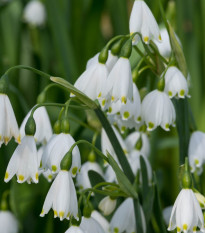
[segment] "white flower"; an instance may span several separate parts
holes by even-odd
[[[104,64],[97,62],[96,64],[89,66],[77,80],[74,85],[74,86],[89,97],[93,100],[94,100],[101,97],[102,96],[102,92],[105,90],[106,80],[108,76],[108,70],[105,64]],[[73,94],[70,95],[73,96]]]
[[[104,230],[105,232],[105,233],[109,232],[109,227],[110,227],[109,223],[106,218],[101,215],[98,211],[94,210],[95,211],[92,211],[91,217],[95,219],[101,226]]]
[[[126,137],[125,142],[127,146],[127,149],[129,153],[134,150],[137,148],[135,148],[136,144],[140,138],[141,135],[142,144],[142,148],[139,150],[147,157],[148,157],[150,153],[150,142],[148,137],[147,134],[138,132],[137,131],[130,134]]]
[[[158,90],[154,90],[145,96],[142,103],[142,117],[145,122],[147,126],[148,131],[150,131],[154,130],[157,126],[161,126],[164,130],[169,131],[169,129],[170,125],[174,126],[176,115],[175,110],[173,104],[166,93],[162,92]]]
[[[76,218],[77,218],[78,212],[78,208],[77,197],[75,187],[73,182],[72,177],[70,172],[65,170],[61,170],[56,177],[51,186],[46,197],[41,214],[39,215],[42,217],[49,212],[50,209],[52,208],[54,212],[54,217],[59,217],[61,221],[62,220],[66,218],[68,219],[72,216]]]
[[[6,182],[10,181],[15,174],[16,174],[18,183],[22,183],[26,181],[29,183],[32,181],[35,183],[38,183],[38,158],[36,146],[35,141],[33,136],[28,136],[26,135],[22,140],[21,144],[18,145],[13,154],[9,162],[6,172],[4,180]]]
[[[191,172],[195,172],[196,169],[199,175],[201,173],[203,169],[203,166],[202,166],[205,160],[205,133],[198,131],[194,131],[196,132],[193,132],[190,138],[188,151],[188,155],[189,161],[191,168]]]
[[[28,2],[24,10],[24,20],[28,23],[34,26],[40,26],[44,24],[46,19],[46,13],[44,5],[39,1],[35,0],[31,0],[33,1]]]
[[[103,176],[103,172],[101,168],[98,164],[99,163],[94,162],[90,162],[88,161],[84,163],[81,168],[80,172],[77,176],[77,185],[80,189],[84,189],[91,188],[90,179],[89,181],[88,171],[91,170],[92,170],[98,173],[102,176]]]
[[[50,121],[46,108],[43,106],[36,109],[33,115],[36,125],[36,131],[34,137],[37,143],[39,143],[46,144],[52,135],[52,129]],[[30,116],[31,110],[24,119],[21,125],[20,130],[21,137],[23,138],[25,134],[25,126],[27,121]]]
[[[16,217],[9,211],[0,211],[0,231],[3,233],[17,233],[18,231],[18,223]]]
[[[161,41],[161,37],[158,25],[152,13],[149,8],[144,1],[140,0],[136,0],[134,3],[130,17],[129,27],[130,29],[130,33],[132,34],[136,32],[140,33],[142,35],[142,39],[143,39],[145,43],[149,43],[149,40],[153,37],[158,40]]]
[[[80,226],[84,231],[86,233],[105,233],[102,227],[101,226],[94,218],[90,217],[91,218],[82,217],[82,220]]]
[[[98,208],[102,211],[105,216],[110,215],[114,210],[116,206],[117,201],[116,199],[112,199],[108,196],[107,196],[101,200],[98,206]]]
[[[82,230],[83,229],[78,226],[72,226],[64,233],[86,233],[86,232]]]
[[[118,208],[115,212],[111,220],[110,225],[111,232],[113,233],[117,232],[118,233],[124,233],[122,232],[131,233],[136,232],[136,225],[134,209],[133,201],[131,198],[127,198]],[[142,208],[140,208],[141,212],[141,217],[142,221],[143,231],[142,233],[145,233],[146,231],[145,219],[144,214]]]
[[[109,49],[108,54],[108,58],[106,62],[106,66],[108,70],[108,72],[110,72],[117,61],[118,60],[118,56],[113,55]],[[87,70],[90,66],[95,65],[98,63],[98,58],[100,53],[97,53],[95,56],[88,60],[86,67]]]
[[[128,98],[131,101],[133,101],[133,84],[132,79],[131,66],[128,58],[120,57],[109,74],[106,84],[106,88],[102,97],[105,97],[106,101],[107,101],[110,97],[112,102],[117,102],[115,101],[119,100],[123,103],[126,103]]]
[[[190,97],[188,93],[188,84],[186,79],[179,69],[176,67],[172,66],[167,69],[165,76],[165,87],[164,91],[168,94],[170,98],[175,97],[175,96],[179,98],[185,98],[185,96]]]
[[[202,211],[198,202],[192,190],[190,189],[182,189],[177,198],[174,204],[171,215],[168,230],[171,231],[177,228],[177,232],[181,232],[182,231],[185,233],[191,231],[196,232],[197,227],[201,228],[199,229],[203,231],[204,231],[204,220]]]
[[[65,155],[69,150],[71,147],[75,142],[73,138],[70,134],[62,133],[58,134],[54,134],[50,139],[45,148],[44,152],[42,156],[42,164],[43,168],[51,170],[53,173],[57,173],[60,169],[60,165],[61,161]],[[81,159],[79,150],[77,146],[76,145],[72,152],[72,165],[70,171],[72,172],[72,176],[75,176],[80,169],[81,163]]]
[[[15,117],[14,112],[9,99],[7,95],[5,94],[1,94],[0,92],[0,147],[4,142],[7,146],[7,144],[13,136],[15,138],[16,142],[20,143],[20,136],[18,127],[17,122]]]
[[[119,100],[116,102],[112,102],[109,107],[108,110],[108,114],[120,114],[122,120],[127,120],[134,119],[132,120],[138,123],[141,121],[141,101],[140,97],[139,92],[136,85],[134,83],[132,84],[133,88],[133,99],[131,100],[127,99],[127,101],[125,104],[123,103]]]
[[[163,218],[167,226],[169,225],[169,222],[171,214],[173,207],[174,206],[169,206],[164,209],[163,210]]]

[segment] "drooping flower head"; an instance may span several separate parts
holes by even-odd
[[[154,38],[157,40],[161,41],[161,37],[158,25],[151,11],[144,1],[142,0],[135,0],[130,17],[129,27],[130,29],[130,33],[132,34],[136,32],[140,33],[142,36],[142,38],[145,43],[149,43],[149,40],[153,38]]]
[[[177,228],[177,232],[181,232],[183,231],[185,233],[190,231],[191,232],[196,232],[198,226],[203,232],[204,230],[204,220],[201,208],[192,190],[190,189],[182,189],[177,198],[174,204],[171,215],[168,230],[171,231]]]
[[[34,137],[35,131],[35,123],[34,119],[30,116],[26,125],[26,134],[22,140],[21,144],[18,145],[11,158],[7,167],[5,176],[4,181],[6,182],[10,181],[12,177],[16,174],[17,178],[17,182],[22,183],[26,181],[29,183],[31,182],[38,183],[38,167],[39,167],[37,150],[35,141]]]
[[[198,131],[194,131],[196,132],[193,132],[190,138],[188,151],[188,155],[189,161],[191,168],[191,172],[195,172],[197,169],[198,174],[202,174],[201,173],[203,169],[203,164],[205,160],[205,149],[204,151],[205,145],[205,133]]]
[[[14,112],[9,99],[7,95],[3,93],[0,92],[0,147],[4,142],[7,146],[8,143],[11,139],[13,137],[15,138],[16,142],[20,143],[21,140],[17,122],[15,117]]]
[[[169,129],[170,125],[174,126],[175,124],[176,115],[175,110],[173,104],[166,93],[163,92],[158,90],[154,90],[145,96],[142,103],[142,117],[145,122],[147,126],[147,130],[150,131],[154,130],[157,126],[161,126],[164,130],[169,131]]]
[[[171,98],[177,96],[175,97],[181,98],[185,98],[185,96],[190,97],[188,93],[188,83],[186,79],[182,73],[177,67],[172,66],[168,68],[165,74],[165,91],[169,96]]]
[[[78,210],[77,197],[75,187],[73,182],[71,173],[70,172],[65,170],[61,170],[56,177],[51,186],[46,197],[41,214],[39,215],[42,217],[49,212],[50,209],[52,208],[54,212],[54,217],[59,217],[61,221],[62,220],[66,218],[69,219],[72,215],[74,218],[78,218]]]
[[[24,20],[28,23],[34,26],[40,26],[44,24],[46,19],[46,13],[44,5],[39,1],[37,0],[31,0],[26,6],[24,10]]]

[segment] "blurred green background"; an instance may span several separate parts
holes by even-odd
[[[47,19],[44,26],[36,28],[30,26],[23,21],[23,10],[28,1],[24,0],[15,0],[5,3],[0,1],[0,69],[1,75],[10,67],[20,64],[29,65],[55,76],[60,76],[73,83],[84,70],[88,59],[100,51],[108,40],[116,35],[129,33],[129,17],[133,2],[129,0],[46,0],[42,1],[45,5],[47,13]],[[191,79],[190,93],[191,97],[190,102],[197,125],[200,130],[205,131],[205,55],[205,0],[183,0],[171,1],[163,0],[163,4],[168,19],[174,28],[182,43]],[[41,177],[39,185],[17,184],[15,179],[7,185],[3,181],[4,173],[10,157],[16,145],[12,140],[7,147],[3,145],[0,151],[0,198],[4,190],[11,188],[10,199],[10,206],[21,222],[21,232],[27,232],[31,233],[38,232],[64,232],[68,226],[66,220],[62,223],[57,219],[53,220],[53,212],[43,218],[38,217],[42,207],[49,185],[45,179]],[[163,208],[173,203],[178,192],[179,187],[177,174],[178,170],[178,140],[175,130],[168,134],[159,129],[152,134],[152,147],[151,160],[153,168],[157,171],[159,181],[161,198]],[[27,71],[15,71],[10,74],[11,85],[9,94],[19,125],[27,112],[36,102],[37,95],[44,88],[48,82]],[[83,137],[91,141],[92,131],[85,130],[73,121],[70,128],[76,140]],[[61,90],[52,88],[49,92],[47,101],[54,101],[63,102],[68,95]],[[155,16],[159,24],[163,21],[159,9],[158,0],[145,0]],[[59,113],[58,109],[48,109],[53,124]],[[80,120],[85,121],[85,113],[79,112],[71,112],[71,116],[75,114]],[[85,157],[88,150],[84,148]],[[21,95],[17,92],[16,88],[20,91]]]

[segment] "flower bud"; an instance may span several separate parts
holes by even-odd
[[[87,203],[84,208],[83,211],[83,215],[84,217],[89,218],[91,217],[92,209],[90,205],[90,203]]]
[[[25,128],[25,134],[30,136],[34,136],[34,135],[36,131],[36,124],[34,119],[33,116],[30,116],[27,121]]]
[[[98,59],[99,63],[105,64],[108,58],[108,50],[109,49],[105,48],[100,52]]]
[[[182,176],[182,182],[181,180],[182,184],[182,187],[185,189],[191,189],[192,185],[192,179],[191,174],[189,170],[189,166],[188,159],[186,156],[185,161],[185,165],[184,170]]]
[[[121,49],[124,43],[125,39],[125,37],[122,38],[115,43],[113,45],[111,48],[111,53],[114,55],[119,55]]]
[[[54,125],[53,130],[55,134],[60,134],[61,132],[61,121],[59,120],[57,120]]]
[[[132,40],[130,39],[128,40],[127,41],[123,46],[121,50],[121,52],[120,56],[125,58],[129,58],[131,56],[132,48]]]
[[[61,122],[61,132],[65,133],[69,133],[70,127],[70,125],[68,119],[64,118]]]
[[[165,85],[165,80],[163,76],[162,79],[161,77],[158,83],[158,87],[157,87],[159,91],[164,91]]]
[[[72,165],[72,152],[68,151],[63,158],[60,164],[61,170],[64,170],[69,171]]]
[[[116,206],[117,201],[116,199],[112,199],[112,198],[108,196],[104,198],[100,201],[100,202],[98,206],[98,208],[102,211],[105,216],[110,215],[114,210]]]

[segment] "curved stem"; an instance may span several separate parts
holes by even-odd
[[[87,142],[89,141],[84,140],[80,140],[76,142],[71,146],[71,147],[69,151],[69,153],[71,153],[76,145],[83,143],[87,144],[88,145],[100,156],[102,156],[100,157],[108,162],[108,158],[97,148],[91,143]]]
[[[52,106],[61,107],[65,107],[65,104],[55,103],[40,103],[42,104],[38,104],[34,106],[31,112],[30,116],[33,116],[34,113],[37,108],[44,106]]]
[[[8,75],[12,70],[19,69],[24,69],[29,70],[37,74],[50,80],[51,75],[48,74],[32,67],[28,66],[21,65],[17,65],[17,66],[12,67],[8,69],[5,73],[5,75]]]

